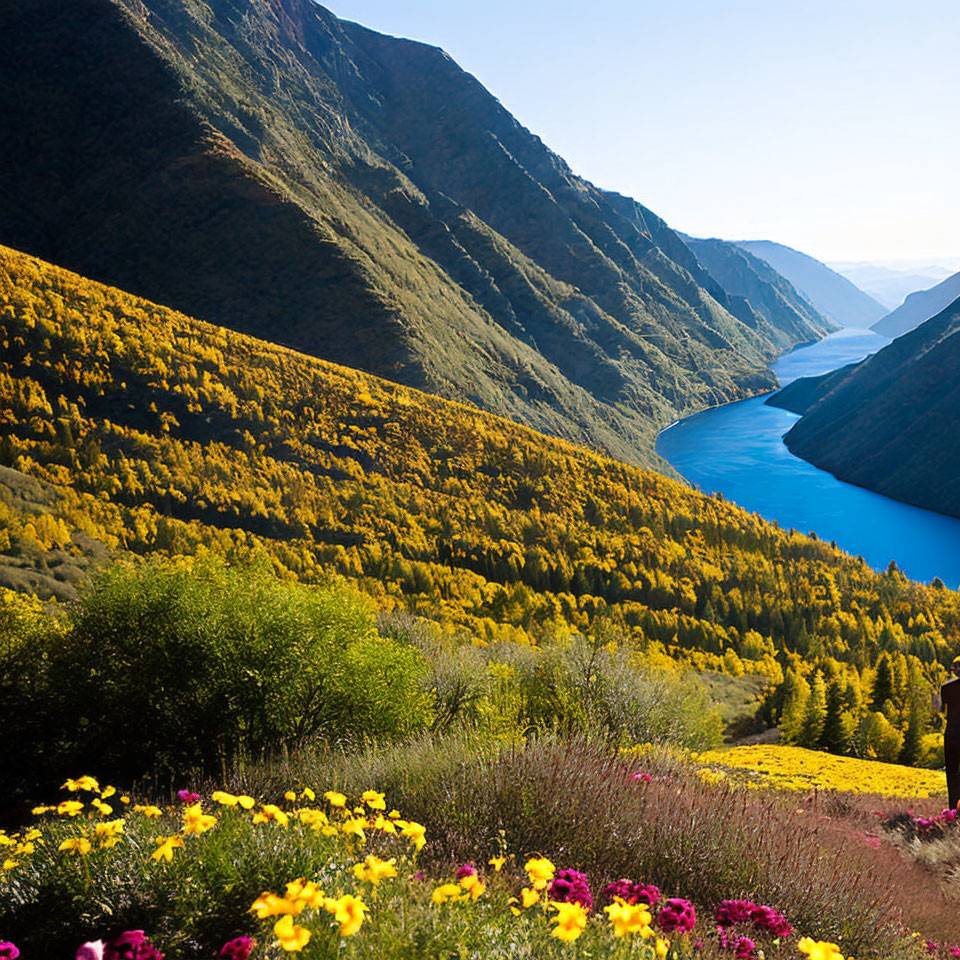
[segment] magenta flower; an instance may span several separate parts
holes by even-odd
[[[787,921],[784,915],[770,906],[755,906],[750,915],[750,919],[757,929],[766,933],[775,938],[787,938],[793,933],[793,928]]]
[[[103,960],[163,960],[163,956],[145,935],[143,930],[124,931],[125,932],[105,943],[103,954]]]
[[[657,924],[666,933],[677,931],[684,933],[690,932],[696,924],[696,914],[692,903],[688,900],[680,898],[672,898],[665,901],[659,911],[656,920]]]
[[[456,873],[456,879],[459,881],[468,876],[477,876],[477,869],[471,863],[465,863],[459,867]]]
[[[746,900],[725,900],[720,903],[716,910],[716,924],[721,927],[728,927],[747,922],[751,917],[752,912],[757,906],[754,902]]]
[[[548,889],[547,898],[552,901],[570,903],[580,903],[588,912],[593,910],[593,899],[588,883],[588,878],[584,873],[571,869],[563,869],[557,872]]]
[[[225,943],[221,949],[218,955],[219,960],[248,960],[257,942],[248,935],[242,935]]]
[[[177,790],[177,797],[185,804],[193,804],[197,802],[201,799],[199,794],[193,791],[185,789]]]
[[[75,956],[75,960],[103,960],[103,951],[104,945],[102,940],[85,942],[78,949]]]
[[[12,942],[4,941],[0,943],[0,960],[17,960],[20,956],[20,951]]]
[[[643,772],[638,772],[633,775],[632,778],[633,781],[638,781],[648,783],[652,782],[653,778],[649,773]]]
[[[661,893],[658,887],[652,884],[637,883],[625,878],[608,885],[603,891],[603,896],[612,901],[614,897],[619,897],[629,904],[645,903],[651,906],[655,905],[661,898]]]
[[[751,960],[755,957],[756,943],[747,937],[741,936],[734,944],[734,955],[737,960]]]

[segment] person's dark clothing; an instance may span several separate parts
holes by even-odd
[[[960,679],[954,679],[944,684],[941,690],[941,701],[946,714],[946,725],[944,733],[944,751],[949,803],[951,809],[955,809],[960,801]]]

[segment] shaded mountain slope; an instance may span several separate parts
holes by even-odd
[[[960,516],[960,299],[946,310],[863,361],[822,377],[798,380],[770,399],[773,404],[804,414],[784,438],[789,450],[846,480],[909,503]]]
[[[882,318],[873,325],[873,329],[887,337],[895,338],[914,329],[943,310],[960,296],[960,271],[932,287],[911,293],[900,306]]]
[[[742,298],[761,318],[778,331],[782,346],[786,347],[798,342],[813,331],[830,331],[839,325],[824,316],[797,292],[791,283],[764,260],[738,245],[719,239],[701,239],[684,236],[684,240],[702,265],[722,288],[732,297]]]
[[[629,199],[603,193],[578,177],[442,51],[343,22],[309,0],[75,0],[39,0],[0,8],[0,83],[15,93],[0,103],[4,148],[0,153],[0,240],[213,321],[483,407],[632,460],[650,459],[656,428],[692,409],[769,389],[775,382],[765,363],[797,335],[756,319],[707,275],[666,224]],[[823,332],[813,327],[798,339],[810,340]]]
[[[791,283],[816,309],[840,325],[867,328],[886,313],[886,308],[855,286],[852,282],[813,257],[781,244],[768,241],[743,241],[736,244],[764,260]]]

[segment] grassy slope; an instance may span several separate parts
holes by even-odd
[[[576,176],[440,50],[345,25],[309,0],[214,0],[201,6],[181,0],[82,0],[69,4],[47,1],[0,11],[0,81],[18,92],[0,105],[0,128],[9,133],[0,163],[6,193],[0,215],[0,240],[218,323],[458,399],[632,460],[651,461],[655,429],[694,409],[768,389],[774,382],[765,362],[787,342],[819,336],[816,323],[797,337],[736,304],[688,257],[673,232],[632,201],[604,194]]]
[[[339,570],[382,600],[487,637],[539,637],[589,627],[606,615],[633,636],[706,653],[699,665],[717,669],[727,648],[774,670],[773,654],[785,650],[870,664],[882,648],[898,648],[929,662],[950,656],[960,620],[957,594],[913,584],[897,574],[876,575],[861,561],[677,483],[480,412],[185,317],[4,248],[0,253],[0,336],[5,347],[0,375],[0,462],[60,489],[57,516],[70,528],[134,552],[192,553],[203,547],[232,556],[266,550],[279,568],[308,580]]]

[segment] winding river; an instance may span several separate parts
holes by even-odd
[[[924,582],[938,576],[950,587],[960,587],[960,520],[914,507],[841,481],[790,453],[781,439],[798,417],[793,413],[765,405],[764,396],[707,410],[677,423],[660,433],[656,450],[686,479],[704,491],[722,493],[726,498],[785,527],[814,532],[882,571],[893,559],[906,575]],[[884,346],[889,340],[871,331],[848,328],[782,357],[773,367],[784,385],[801,376],[820,374],[860,359]]]

